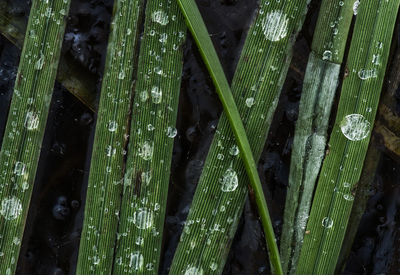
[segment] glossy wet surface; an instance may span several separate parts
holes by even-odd
[[[29,214],[18,266],[18,274],[74,274],[83,216],[84,202],[95,122],[95,115],[62,87],[56,84]],[[160,273],[167,274],[202,167],[219,116],[222,110],[208,75],[192,40],[188,40],[185,50],[185,59],[177,128],[178,132],[175,142],[162,257]],[[400,272],[400,237],[398,209],[399,205],[400,181],[399,165],[384,155],[379,166],[375,183],[371,190],[371,197],[350,255],[345,274],[395,274]],[[302,83],[318,9],[318,1],[312,1],[309,14],[295,46],[293,59],[276,113],[267,144],[262,155],[259,167],[277,236],[280,235],[284,202],[289,170],[290,154]],[[64,53],[98,78],[97,92],[99,90],[104,61],[109,22],[112,10],[112,0],[73,0],[63,48]],[[232,78],[241,47],[256,6],[256,0],[197,0],[228,77]],[[262,230],[258,220],[255,206],[248,200],[223,274],[269,274],[269,268]],[[18,64],[19,50],[1,36],[0,41],[0,136],[3,135],[6,117]],[[26,0],[9,1],[10,12],[16,16],[26,17],[28,5]]]

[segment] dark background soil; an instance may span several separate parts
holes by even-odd
[[[86,188],[96,115],[56,83],[34,190],[18,265],[18,274],[74,274],[83,215]],[[188,39],[185,50],[185,59],[177,128],[179,133],[175,140],[169,200],[165,225],[163,253],[160,274],[167,274],[190,204],[212,137],[213,129],[222,110],[211,81],[192,40]],[[379,166],[374,184],[371,188],[371,197],[357,234],[344,274],[400,274],[400,237],[398,209],[400,205],[400,166],[385,154]],[[302,85],[302,81],[308,57],[320,1],[311,1],[309,14],[295,46],[293,59],[271,129],[269,138],[262,155],[259,167],[277,236],[280,235],[284,203],[289,171],[290,154]],[[62,53],[77,61],[85,71],[90,71],[98,80],[96,89],[99,94],[113,0],[73,0]],[[232,78],[249,23],[257,6],[257,0],[197,0],[228,77]],[[254,205],[248,200],[223,274],[269,274],[269,269],[263,235]],[[0,144],[3,134],[19,59],[19,50],[4,38],[0,36]],[[8,10],[15,16],[27,18],[29,12],[30,0],[8,0]]]

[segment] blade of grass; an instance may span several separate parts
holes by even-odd
[[[336,119],[329,143],[329,150],[324,161],[311,211],[298,265],[297,274],[333,274],[336,266],[354,199],[352,192],[359,180],[370,137],[370,131],[373,124],[385,73],[392,36],[400,0],[389,1],[383,0],[365,0],[360,3],[347,63],[348,74],[345,75]]]
[[[21,56],[12,99],[0,154],[0,243],[1,262],[0,267],[0,274],[14,274],[18,258],[37,167],[56,75],[65,28],[66,18],[70,4],[70,0],[59,0],[49,1],[33,0],[27,29],[27,33]]]
[[[221,117],[186,223],[171,268],[171,273],[192,272],[221,273],[236,229],[238,220],[247,194],[246,171],[250,179],[250,184],[254,191],[269,249],[272,266],[277,274],[282,274],[279,258],[272,227],[252,153],[259,159],[279,96],[279,92],[286,75],[291,56],[291,49],[298,31],[301,27],[307,6],[307,1],[276,2],[262,1],[256,21],[251,28],[233,81],[232,88],[241,115],[247,128],[247,133],[253,146],[249,145],[241,119],[218,59],[194,1],[179,1],[179,2],[195,39],[199,45],[200,51],[211,74],[225,110]],[[242,160],[238,156],[240,151]]]
[[[170,170],[174,140],[178,132],[175,128],[180,90],[183,61],[183,45],[186,35],[185,23],[176,1],[154,0],[147,1],[144,30],[139,54],[138,73],[132,115],[130,134],[130,139],[127,152],[127,160],[118,233],[118,239],[115,254],[113,273],[158,274],[169,181]]]
[[[284,215],[284,221],[281,238],[280,249],[284,273],[294,274],[298,259],[313,195],[315,184],[325,152],[327,129],[332,105],[339,78],[339,73],[345,50],[347,38],[353,15],[353,6],[356,0],[346,1],[338,1],[324,0],[322,2],[315,31],[310,55],[305,75],[297,122],[291,155],[291,161],[289,179],[289,185],[287,193]]]
[[[119,0],[114,3],[113,17],[111,25],[111,32],[108,45],[105,70],[102,85],[100,102],[93,148],[85,207],[84,220],[77,265],[77,274],[110,274],[112,270],[115,242],[119,216],[124,168],[125,148],[129,126],[129,118],[134,80],[134,72],[136,61],[136,48],[137,48],[141,14],[143,9],[143,0],[130,1]]]
[[[96,83],[96,79],[88,72],[71,59],[61,55],[57,75],[57,81],[61,83],[69,92],[75,96],[92,111],[97,111],[96,95],[95,91]],[[0,1],[0,33],[16,46],[21,49],[24,41],[24,33],[26,29],[25,21],[14,18],[7,13],[7,3],[4,1]]]
[[[367,204],[370,197],[370,193],[378,166],[379,163],[382,157],[382,152],[379,150],[377,138],[381,133],[377,132],[378,124],[383,124],[392,130],[398,135],[400,135],[400,129],[398,124],[393,122],[398,121],[398,117],[390,110],[396,108],[396,102],[395,97],[396,91],[400,84],[400,49],[398,46],[393,58],[388,58],[392,60],[392,64],[389,70],[389,76],[386,82],[387,84],[387,89],[384,93],[383,97],[380,102],[378,112],[378,121],[376,121],[374,129],[368,149],[359,183],[357,186],[356,194],[353,205],[346,233],[344,239],[336,269],[336,273],[340,273],[346,267],[347,259],[350,254],[353,243],[357,233],[362,216],[364,215]]]
[[[249,142],[247,138],[246,132],[234,99],[228,82],[226,78],[218,57],[196,4],[193,0],[178,0],[179,5],[186,20],[187,25],[195,40],[201,54],[204,62],[213,80],[217,92],[229,122],[239,148],[241,158],[245,167],[250,183],[255,195],[255,199],[265,235],[267,244],[270,254],[270,262],[277,274],[282,273],[279,255],[271,220],[258,173],[257,168]]]

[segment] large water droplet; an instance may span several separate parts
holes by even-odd
[[[323,218],[322,222],[322,226],[326,228],[332,228],[333,224],[333,220],[328,217],[324,217],[326,218]]]
[[[169,22],[169,18],[167,14],[164,11],[161,10],[153,12],[151,17],[153,22],[159,23],[159,24],[164,26],[168,24]]]
[[[22,211],[22,205],[20,201],[17,197],[13,196],[9,197],[7,197],[3,199],[1,205],[0,214],[7,220],[13,220],[19,217]]]
[[[24,126],[29,130],[33,130],[38,128],[39,122],[39,116],[33,112],[32,111],[28,111],[25,118]]]
[[[138,151],[138,155],[145,160],[151,160],[153,156],[154,144],[155,143],[148,141],[144,141],[146,142],[143,142]]]
[[[192,267],[194,266],[187,268],[184,274],[185,275],[203,275],[203,270],[202,268]]]
[[[141,270],[143,266],[144,261],[144,257],[143,256],[140,252],[136,251],[136,252],[131,253],[129,257],[130,258],[129,263],[129,267],[134,270],[137,271]]]
[[[15,163],[14,170],[14,174],[18,176],[21,176],[25,174],[26,165],[23,163],[18,161]]]
[[[370,132],[371,126],[370,122],[363,116],[360,114],[352,114],[344,117],[340,124],[341,131],[346,138],[353,141],[359,141],[364,139],[368,136]]]
[[[222,183],[221,190],[224,192],[230,192],[235,191],[238,186],[238,179],[236,171],[231,168],[228,168],[224,173],[220,181]]]
[[[153,224],[153,212],[150,210],[146,208],[139,208],[134,214],[134,216],[133,221],[137,228],[142,229],[146,229],[150,228]]]
[[[268,40],[273,41],[278,41],[287,36],[289,19],[282,11],[276,10],[268,13],[262,22],[262,29],[265,36]]]
[[[157,104],[161,103],[162,99],[162,90],[158,87],[154,86],[151,90],[151,94],[152,100],[153,103]]]

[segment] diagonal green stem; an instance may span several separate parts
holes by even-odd
[[[177,0],[180,6],[189,28],[195,40],[201,54],[204,62],[213,80],[215,87],[231,126],[241,152],[241,156],[249,178],[251,186],[254,191],[255,197],[266,238],[267,245],[270,253],[270,260],[276,274],[282,274],[282,270],[280,262],[279,254],[268,209],[263,192],[260,180],[258,175],[256,166],[243,124],[231,92],[230,87],[224,73],[203,20],[195,2],[192,0]]]

